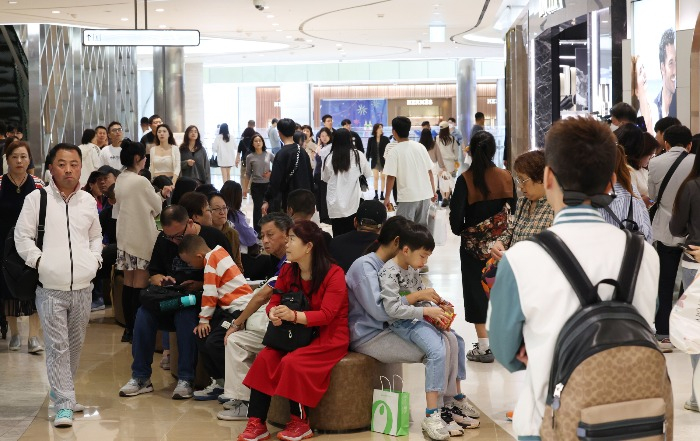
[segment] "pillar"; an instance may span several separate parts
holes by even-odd
[[[521,25],[510,29],[506,36],[505,97],[504,101],[505,113],[505,149],[509,150],[507,155],[509,159],[508,168],[512,168],[512,164],[517,157],[530,149],[529,134],[528,78],[528,58],[525,46],[525,34]]]
[[[154,113],[160,115],[169,125],[173,132],[183,132],[185,128],[184,70],[184,49],[180,47],[153,47],[154,96]]]
[[[461,59],[458,64],[457,75],[456,99],[457,101],[457,121],[458,127],[463,135],[464,140],[464,144],[468,144],[471,137],[471,128],[473,124],[473,120],[477,105],[476,74],[476,63],[474,59]],[[464,162],[463,152],[460,148],[459,155],[459,160],[462,165]],[[463,166],[459,169],[459,174],[465,170]]]

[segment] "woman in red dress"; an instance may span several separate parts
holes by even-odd
[[[276,395],[288,398],[290,402],[291,419],[283,431],[277,434],[277,439],[289,441],[305,439],[314,436],[307,418],[307,408],[316,407],[329,386],[331,370],[348,352],[349,341],[347,289],[343,270],[333,263],[327,249],[322,230],[312,221],[302,221],[295,224],[290,231],[287,246],[287,259],[292,263],[283,266],[276,283],[276,290],[287,292],[300,288],[310,298],[311,310],[304,312],[291,310],[280,304],[280,294],[273,294],[267,308],[268,315],[273,325],[280,325],[284,320],[318,328],[318,335],[311,344],[288,353],[266,347],[258,355],[243,383],[251,389],[247,428],[238,437],[238,441],[257,441],[269,439],[270,436],[265,423],[272,396]]]

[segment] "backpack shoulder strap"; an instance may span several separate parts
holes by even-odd
[[[631,304],[634,298],[635,290],[639,269],[643,258],[644,246],[644,236],[637,234],[632,234],[629,230],[624,230],[626,236],[626,245],[618,278],[618,288],[614,298],[615,300]]]
[[[45,228],[46,213],[47,207],[47,193],[44,188],[40,188],[40,200],[39,221],[37,231],[38,232],[36,244],[41,251],[43,248],[43,244]]]
[[[592,304],[600,302],[601,300],[595,288],[583,269],[566,244],[553,232],[547,230],[534,236],[529,239],[542,247],[552,258],[569,281],[581,303],[582,307]]]

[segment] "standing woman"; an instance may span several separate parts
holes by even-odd
[[[478,131],[471,137],[470,146],[472,162],[471,168],[457,178],[453,195],[451,199],[449,219],[452,232],[461,236],[460,256],[462,277],[462,282],[466,321],[474,324],[479,342],[474,344],[474,348],[466,353],[468,360],[489,363],[495,361],[489,346],[488,336],[485,324],[488,306],[488,299],[481,284],[481,274],[488,258],[488,249],[485,256],[468,245],[476,238],[475,233],[465,231],[470,227],[484,231],[483,237],[495,241],[497,236],[488,237],[492,232],[485,221],[493,222],[496,215],[502,213],[508,204],[510,214],[514,212],[516,202],[515,197],[516,191],[514,182],[509,172],[496,167],[493,160],[496,150],[496,144],[492,135],[485,131]]]
[[[122,297],[122,304],[125,320],[125,329],[121,342],[131,342],[136,312],[140,304],[139,297],[140,291],[148,286],[149,280],[148,266],[158,234],[154,218],[160,214],[163,201],[171,194],[172,186],[164,187],[159,194],[155,192],[149,180],[139,174],[146,162],[146,147],[139,142],[125,141],[122,145],[120,160],[125,169],[118,177],[115,186],[116,203],[113,209],[113,218],[117,220],[117,256],[116,269],[124,271],[124,277]]]
[[[14,141],[6,147],[4,153],[7,163],[7,171],[0,180],[0,238],[4,241],[11,229],[15,226],[24,202],[25,197],[36,189],[43,188],[43,184],[40,179],[27,173],[27,170],[32,159],[28,143],[21,141]],[[21,347],[21,343],[17,321],[17,317],[28,316],[29,320],[28,353],[36,353],[43,350],[38,337],[40,330],[40,325],[34,301],[21,301],[12,297],[5,282],[2,272],[0,270],[0,297],[4,304],[4,312],[7,318],[11,336],[9,347],[10,351],[18,351]]]
[[[315,169],[316,163],[315,157],[317,153],[318,149],[318,145],[314,142],[313,137],[312,128],[308,125],[302,126],[302,131],[306,138],[305,139],[302,147],[304,148],[309,156],[311,164],[312,171],[316,170]]]
[[[354,148],[351,132],[346,129],[339,129],[335,132],[333,148],[324,160],[321,179],[328,184],[327,191],[328,214],[330,218],[334,237],[352,231],[356,229],[354,222],[362,194],[359,181],[360,176],[364,175],[367,180],[371,177],[371,169],[364,155],[360,154],[358,150]]]
[[[440,130],[438,136],[435,141],[438,148],[442,156],[445,166],[447,172],[454,175],[455,169],[455,164],[458,160],[458,152],[459,146],[455,138],[450,133],[449,125],[447,121],[442,121],[439,126]]]
[[[237,439],[249,440],[266,439],[270,436],[265,425],[272,396],[276,395],[289,399],[291,418],[285,429],[277,434],[278,439],[288,441],[305,439],[314,435],[309,425],[307,409],[316,407],[329,387],[331,370],[347,354],[349,342],[348,315],[348,297],[344,274],[341,268],[332,263],[321,229],[312,221],[300,221],[291,228],[286,248],[289,264],[283,266],[275,285],[275,292],[301,291],[309,299],[310,311],[294,311],[280,304],[281,294],[273,294],[266,310],[272,324],[278,327],[284,321],[317,328],[317,336],[309,345],[290,352],[284,352],[266,347],[258,354],[243,383],[251,389],[248,420],[245,430]]]
[[[438,182],[442,171],[447,171],[445,163],[440,149],[436,147],[436,141],[432,138],[432,133],[430,129],[422,129],[419,141],[426,149],[433,163],[433,176],[437,178]]]
[[[184,140],[180,147],[181,165],[181,176],[183,176],[195,179],[202,184],[207,184],[211,183],[210,174],[210,168],[209,159],[201,141],[199,130],[196,126],[192,125],[186,128],[184,136]]]
[[[253,227],[258,235],[260,232],[260,227],[258,224],[262,216],[261,209],[264,200],[264,196],[268,189],[271,172],[271,165],[275,155],[267,151],[263,136],[257,133],[251,138],[251,143],[253,150],[246,158],[246,171],[245,175],[250,182],[250,191],[253,201]]]
[[[374,179],[374,185],[375,193],[374,200],[384,200],[384,193],[385,177],[383,173],[382,173],[385,161],[384,158],[385,149],[389,142],[389,138],[383,135],[383,125],[380,123],[375,123],[372,129],[372,137],[368,139],[367,145],[366,156],[367,159],[370,163]],[[381,195],[377,193],[380,188]]]
[[[180,151],[176,144],[173,133],[167,124],[162,124],[157,127],[154,142],[154,146],[151,150],[150,155],[150,168],[152,180],[158,176],[168,176],[174,184],[181,173],[181,162]]]
[[[238,146],[238,150],[236,156],[236,160],[235,164],[237,168],[240,163],[240,178],[243,191],[243,198],[247,198],[247,195],[249,184],[246,174],[246,156],[250,153],[252,137],[256,134],[255,130],[251,127],[246,127],[241,136]]]
[[[327,184],[321,178],[321,174],[323,166],[323,161],[330,152],[332,147],[334,133],[327,127],[323,127],[319,132],[318,137],[318,151],[315,157],[316,164],[313,175],[314,179],[316,195],[317,210],[319,214],[320,222],[330,224],[330,219],[328,215],[327,200],[326,201],[327,189]]]
[[[643,132],[639,127],[634,124],[629,123],[624,125],[616,130],[615,134],[618,140],[618,144],[623,146],[631,177],[632,185],[636,187],[645,203],[647,207],[651,206],[648,187],[648,165],[651,158],[654,153],[659,146],[659,144],[655,137],[647,132]]]
[[[217,156],[218,164],[221,169],[223,182],[230,180],[230,174],[231,168],[234,164],[236,155],[234,149],[230,136],[229,128],[227,123],[222,123],[219,128],[219,132],[213,144],[213,153]]]
[[[96,132],[92,129],[85,129],[82,136],[80,148],[82,155],[82,165],[80,182],[82,186],[86,185],[88,177],[102,165],[102,161],[100,155],[100,148],[95,144]]]

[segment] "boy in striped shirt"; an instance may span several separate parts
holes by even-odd
[[[245,308],[253,295],[253,290],[246,282],[245,278],[227,251],[219,245],[211,250],[199,235],[189,235],[184,237],[178,248],[179,257],[192,267],[197,269],[204,268],[204,281],[199,324],[193,331],[198,338],[197,344],[207,370],[212,379],[212,384],[203,390],[194,392],[194,400],[214,400],[223,392],[225,359],[225,346],[224,337],[230,324]]]

